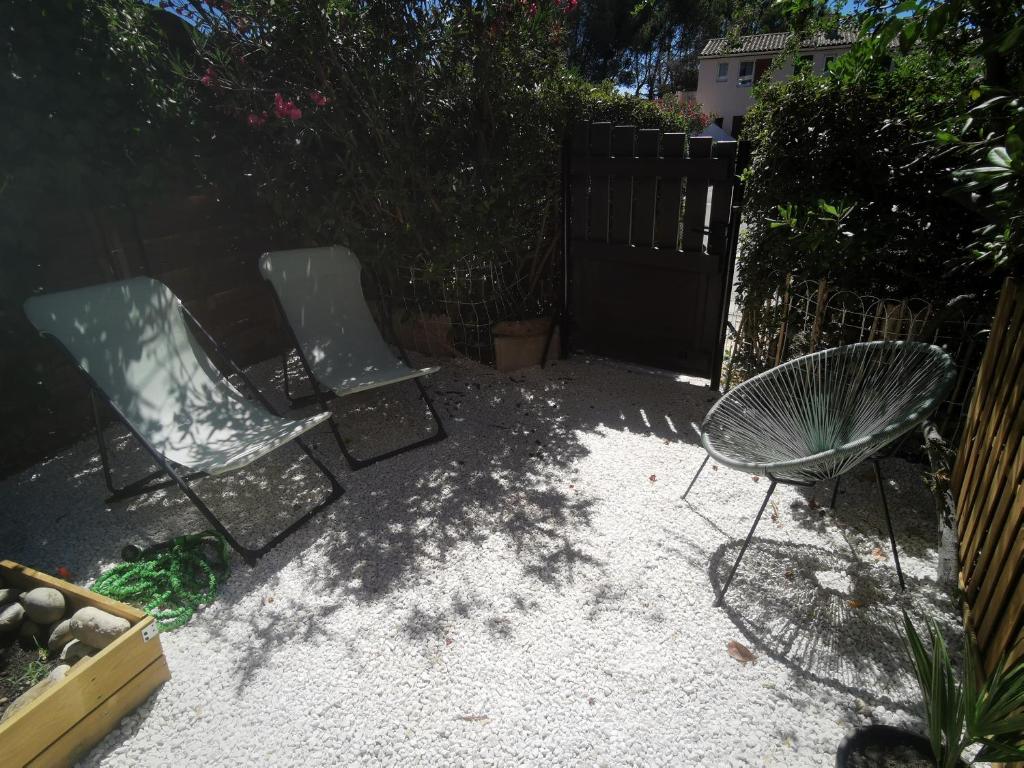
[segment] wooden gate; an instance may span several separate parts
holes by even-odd
[[[746,142],[715,142],[710,138],[688,138],[685,134],[595,123],[576,125],[568,153],[566,242],[570,348],[581,350],[711,379],[714,389],[719,385],[725,328],[737,240],[742,189],[738,176],[750,158]]]

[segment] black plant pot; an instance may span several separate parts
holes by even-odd
[[[929,741],[920,735],[889,726],[881,725],[872,725],[857,730],[841,742],[836,755],[836,768],[934,768],[935,760]],[[964,766],[963,762],[958,762],[958,766]]]

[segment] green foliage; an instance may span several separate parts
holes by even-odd
[[[47,676],[50,670],[48,662],[48,654],[47,649],[42,647],[34,637],[33,642],[36,649],[36,657],[28,663],[20,676],[14,681],[16,685],[23,686],[26,688],[30,688],[38,683]]]
[[[161,34],[148,7],[138,2],[67,0],[14,0],[5,4],[4,23],[0,29],[0,47],[9,71],[0,81],[0,98],[4,105],[4,120],[0,122],[0,146],[4,151],[0,183],[0,243],[8,250],[24,240],[34,228],[24,226],[25,221],[73,196],[98,203],[149,188],[165,167],[167,133],[154,120],[158,102],[172,95],[147,60]]]
[[[903,54],[920,49],[956,61],[974,59],[982,64],[977,81],[969,89],[969,99],[958,103],[933,123],[930,139],[949,148],[948,160],[959,185],[959,198],[984,219],[969,250],[963,256],[983,262],[987,267],[1019,271],[1024,262],[1024,112],[1024,6],[1017,0],[890,0],[868,3],[861,17],[861,37],[851,52],[837,61],[832,75],[846,83],[870,83],[889,65],[895,47]],[[795,18],[821,0],[785,0],[786,13]]]
[[[1017,664],[1008,669],[1003,658],[986,681],[977,666],[977,651],[970,631],[966,635],[963,680],[958,681],[945,641],[934,620],[928,618],[927,625],[931,648],[929,652],[905,610],[903,618],[906,643],[924,701],[929,737],[938,768],[952,768],[958,764],[964,751],[973,745],[980,744],[984,746],[976,759],[987,762],[1014,762],[1024,759],[1024,747],[1019,746],[1024,739],[1024,664]]]
[[[186,86],[186,102],[215,110],[220,119],[209,132],[244,131],[238,142],[264,197],[271,203],[277,223],[295,243],[345,243],[365,260],[389,270],[411,266],[430,274],[470,273],[481,264],[510,263],[509,285],[521,274],[551,273],[557,244],[561,146],[573,120],[585,118],[614,119],[687,131],[700,125],[695,118],[615,93],[609,86],[590,86],[567,69],[564,30],[575,4],[569,1],[373,0],[329,3],[246,0],[225,4],[181,0],[170,5],[194,26],[195,57],[184,59],[167,50],[161,61]],[[551,281],[531,281],[534,293],[522,298],[522,314],[541,313],[551,296]]]
[[[877,296],[919,297],[943,303],[960,293],[986,291],[991,281],[977,270],[965,272],[955,286],[945,278],[949,268],[967,247],[978,222],[946,194],[954,184],[942,148],[930,141],[931,127],[961,106],[977,73],[971,61],[954,62],[944,57],[916,53],[900,58],[892,69],[878,69],[870,80],[849,81],[802,72],[787,81],[761,86],[744,128],[753,143],[754,157],[749,173],[744,216],[748,229],[738,269],[744,303],[757,303],[783,283],[789,273],[799,280],[827,279],[834,287]]]

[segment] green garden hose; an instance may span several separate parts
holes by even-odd
[[[230,573],[228,544],[222,536],[212,530],[196,534],[180,536],[161,544],[142,549],[129,545],[121,552],[126,562],[115,566],[101,575],[91,587],[92,591],[110,598],[138,606],[154,617],[160,630],[167,631],[181,627],[189,621],[197,608],[214,600],[219,585]]]

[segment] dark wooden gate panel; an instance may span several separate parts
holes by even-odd
[[[717,386],[721,367],[721,353],[735,251],[741,190],[737,176],[747,158],[746,146],[677,134],[602,123],[576,125],[569,151],[568,258],[570,337],[573,348],[708,378]]]

